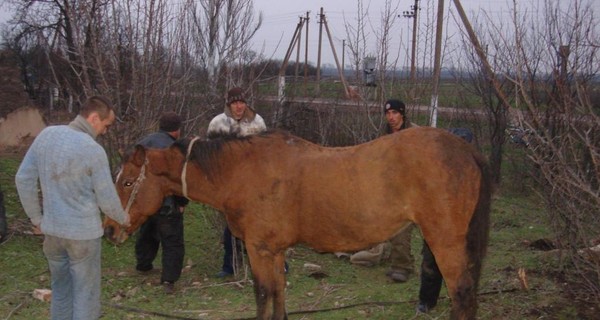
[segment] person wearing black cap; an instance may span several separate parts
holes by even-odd
[[[391,133],[399,131],[407,128],[417,126],[409,121],[406,115],[406,109],[405,105],[402,101],[395,99],[389,99],[384,105],[384,114],[387,120],[386,133]]]
[[[426,313],[436,305],[440,292],[443,278],[432,253],[424,239],[422,251],[423,258],[421,266],[420,279],[419,302],[417,306],[417,312]],[[390,240],[392,246],[391,257],[391,268],[387,275],[391,277],[394,281],[402,282],[406,281],[407,276],[413,269],[414,259],[411,253],[411,234],[415,224],[411,224]],[[387,133],[394,133],[410,127],[417,126],[410,122],[406,116],[405,107],[404,103],[398,100],[392,99],[387,101],[384,107],[385,116],[388,123],[387,128]]]
[[[390,270],[385,274],[396,282],[406,282],[414,269],[414,258],[411,252],[411,235],[415,224],[411,224],[402,231],[390,239],[391,247],[391,252],[390,256],[391,264]],[[395,99],[389,99],[384,105],[384,114],[387,121],[386,133],[393,133],[408,128],[416,126],[407,119],[405,105],[402,101]]]
[[[174,284],[180,277],[182,270],[185,251],[184,242],[183,213],[188,201],[185,197],[169,196],[164,199],[161,207],[158,212],[150,217],[140,228],[135,246],[136,263],[136,270],[142,274],[149,274],[153,269],[153,262],[158,252],[159,247],[162,246],[162,264],[161,283],[166,293],[171,294],[175,292]],[[176,112],[165,112],[159,120],[159,131],[151,134],[140,140],[138,144],[150,148],[169,148],[181,134],[182,119]]]
[[[414,271],[414,258],[411,252],[411,235],[415,225],[411,223],[382,246],[381,244],[369,249],[357,252],[350,256],[350,261],[355,264],[362,265],[373,265],[379,263],[386,255],[387,247],[391,248],[389,255],[391,262],[390,268],[385,274],[395,282],[403,283],[406,282]],[[406,115],[406,109],[405,105],[402,101],[395,99],[390,99],[384,104],[383,109],[384,115],[387,121],[385,129],[385,134],[391,134],[416,125],[409,121]]]

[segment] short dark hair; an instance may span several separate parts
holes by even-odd
[[[182,119],[177,113],[170,111],[172,112],[164,112],[159,121],[159,129],[163,131],[170,132],[176,131],[181,128],[182,123]]]
[[[80,110],[80,115],[86,118],[93,112],[97,112],[99,115],[101,120],[107,119],[110,115],[111,111],[114,112],[112,104],[107,98],[100,96],[92,96],[87,99],[82,106]]]

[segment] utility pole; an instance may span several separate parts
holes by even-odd
[[[339,75],[344,88],[344,92],[347,99],[349,96],[348,86],[344,76],[343,71],[339,63],[339,62],[333,41],[330,30],[329,30],[327,22],[323,14],[322,16],[322,20],[326,30],[328,38],[332,51]]]
[[[306,22],[306,36],[304,76],[305,94],[306,94],[308,55],[308,30],[309,12],[306,13],[306,18],[301,17],[293,36],[287,51],[283,62],[279,71],[278,92],[278,98],[280,106],[285,102],[285,69],[286,69],[291,55],[295,46],[297,46],[296,51],[296,58],[297,64],[295,68],[295,82],[298,76],[299,70],[298,62],[300,59],[300,49],[302,28]],[[322,7],[321,8],[319,18],[320,29],[319,32],[318,58],[317,67],[317,78],[315,88],[315,94],[320,95],[320,73],[322,46],[322,40],[323,26],[325,27],[329,41],[338,71],[340,79],[343,85],[345,94],[348,99],[349,96],[348,85],[345,79],[344,72],[343,63],[340,65],[331,34]],[[275,112],[275,116],[274,119],[277,119],[280,114],[280,110]],[[343,47],[345,47],[345,40],[343,40]]]
[[[285,70],[286,68],[294,48],[297,45],[299,45],[299,39],[304,22],[303,18],[301,16],[291,40],[282,64],[279,71],[279,76],[284,76],[285,74]]]
[[[430,125],[433,127],[437,127],[438,95],[440,78],[441,74],[441,52],[442,40],[443,22],[444,4],[444,0],[438,0],[437,24],[436,31],[435,51],[434,62],[433,86],[432,90],[431,103],[432,111],[430,121]]]
[[[299,21],[285,56],[279,71],[278,82],[278,108],[275,108],[274,115],[275,123],[279,124],[281,120],[282,111],[282,107],[286,99],[285,94],[285,72],[291,55],[295,46],[300,44],[300,36],[304,21],[302,16]]]
[[[308,76],[308,52],[309,23],[309,16],[310,12],[308,11],[307,10],[305,20],[306,28],[305,35],[306,33],[305,40],[305,50],[304,71],[304,95],[306,96],[307,92]]]
[[[318,50],[317,67],[316,73],[317,71],[316,80],[316,85],[315,92],[317,96],[320,95],[320,70],[321,62],[322,40],[323,18],[324,14],[323,13],[323,7],[321,7],[320,10],[319,19],[318,24],[319,22],[319,29]]]
[[[295,84],[294,88],[296,88],[296,86],[299,74],[300,60],[300,55],[302,32],[302,28],[301,24],[303,23],[303,17],[300,17],[300,21],[301,21],[300,25],[298,28],[298,32],[296,48],[297,50],[296,55],[294,81]]]
[[[418,5],[419,0],[415,0],[414,5],[410,6],[410,11],[403,11],[403,17],[408,18],[413,18],[412,42],[411,55],[411,60],[410,79],[411,83],[414,83],[416,79],[416,49],[417,27],[417,22],[418,12],[420,9]]]
[[[507,97],[501,89],[501,86],[487,58],[487,54],[483,49],[469,21],[460,1],[461,0],[453,0],[455,6],[472,44],[473,45],[480,60],[483,65],[483,70],[487,80],[492,84],[497,97],[502,103],[508,114],[512,119],[514,123],[519,123],[521,119],[519,113],[512,109],[512,107]],[[500,119],[501,122],[506,120],[504,119]]]
[[[345,41],[347,40],[343,39],[342,42],[342,73],[344,73],[345,69]]]

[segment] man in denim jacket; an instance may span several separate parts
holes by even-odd
[[[102,146],[95,141],[97,136],[105,134],[115,120],[115,114],[110,103],[104,98],[95,96],[88,99],[81,108],[80,113],[69,125],[50,126],[41,131],[27,152],[19,168],[15,178],[17,190],[23,207],[34,226],[40,229],[44,236],[43,251],[48,261],[51,277],[52,294],[50,311],[51,319],[99,319],[101,311],[100,295],[101,291],[101,239],[103,235],[101,211],[116,221],[126,226],[129,224],[129,215],[124,211],[114,186],[106,153]],[[41,190],[42,204],[40,206],[39,190]]]

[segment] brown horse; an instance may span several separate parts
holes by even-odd
[[[444,130],[421,127],[405,130],[353,147],[330,148],[319,146],[284,132],[276,131],[240,139],[228,138],[206,141],[180,141],[167,150],[145,149],[139,146],[125,159],[116,182],[117,191],[131,216],[131,227],[122,231],[114,221],[105,220],[105,237],[114,242],[121,243],[151,214],[157,211],[163,197],[174,194],[207,204],[224,213],[231,232],[245,242],[254,279],[258,319],[286,319],[285,298],[284,252],[288,247],[303,243],[321,252],[350,251],[362,249],[389,239],[411,220],[419,226],[437,261],[452,301],[451,318],[456,319],[475,319],[477,306],[476,295],[483,257],[487,247],[491,190],[486,161],[471,145]]]

